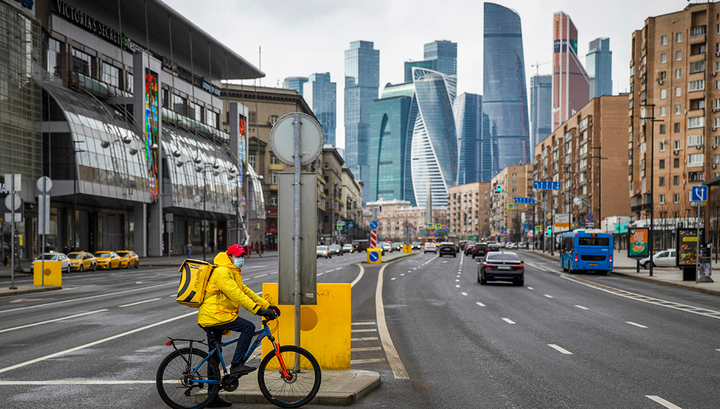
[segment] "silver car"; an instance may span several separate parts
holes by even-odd
[[[317,258],[324,257],[329,259],[332,256],[331,251],[328,246],[322,245],[318,245],[317,248],[316,252]]]
[[[69,273],[71,270],[71,260],[63,253],[44,253],[44,254],[35,259],[34,263],[41,263],[42,260],[49,261],[61,261],[61,270],[66,273]]]
[[[676,249],[668,249],[656,253],[653,257],[653,266],[658,267],[676,267]],[[647,258],[640,259],[640,264],[643,268],[648,269],[649,265],[650,257],[645,257]]]

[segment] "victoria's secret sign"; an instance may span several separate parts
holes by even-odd
[[[54,11],[69,21],[97,35],[118,46],[121,46],[123,40],[121,33],[89,16],[72,6],[71,6],[60,0],[53,2]]]

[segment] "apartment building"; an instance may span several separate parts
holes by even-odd
[[[377,237],[379,241],[403,241],[406,227],[412,241],[421,240],[434,236],[442,239],[449,234],[448,221],[448,212],[446,208],[432,207],[432,220],[435,224],[439,223],[442,227],[435,236],[434,231],[426,229],[425,219],[426,211],[425,207],[413,207],[409,201],[395,199],[391,200],[380,199],[373,202],[366,203],[366,218],[378,221]]]
[[[491,236],[497,240],[514,242],[527,241],[526,234],[532,224],[532,205],[515,203],[515,197],[523,198],[532,197],[533,165],[507,166],[491,180],[490,185],[493,193],[490,197],[490,208],[489,227]],[[500,193],[496,190],[500,187]]]
[[[535,190],[536,208],[536,221],[540,221],[545,213],[570,214],[572,224],[570,228],[585,227],[589,225],[600,226],[600,222],[608,216],[630,216],[630,201],[626,196],[628,186],[626,181],[624,165],[628,154],[624,144],[624,131],[629,123],[624,108],[628,100],[628,94],[621,94],[617,96],[604,96],[592,99],[583,107],[537,145],[535,151],[534,180],[561,182],[561,190]]]
[[[490,190],[491,182],[478,182],[455,186],[449,189],[448,215],[450,232],[458,236],[462,239],[474,240],[476,241],[490,235],[489,224],[489,209],[491,192]]]

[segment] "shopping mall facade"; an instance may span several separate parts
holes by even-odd
[[[246,239],[247,207],[263,200],[255,171],[247,163],[247,108],[238,102],[222,105],[221,81],[264,77],[264,73],[159,0],[96,1],[92,0],[0,0],[0,22],[7,28],[0,36],[0,64],[0,174],[22,173],[23,222],[15,224],[23,260],[36,256],[42,247],[38,219],[37,179],[47,175],[52,181],[50,216],[45,242],[52,248],[76,247],[86,251],[132,249],[142,256],[161,256],[171,248],[174,254],[182,254],[187,243],[192,243],[196,255],[206,244],[208,252]],[[11,229],[3,220],[4,243],[9,243]],[[4,183],[2,195],[10,188]]]

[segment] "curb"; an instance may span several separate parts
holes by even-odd
[[[0,297],[5,296],[17,295],[33,293],[61,290],[63,287],[53,286],[38,286],[34,288],[11,290],[9,289],[0,291]]]
[[[366,261],[362,261],[361,264],[370,265],[375,265],[389,263],[393,262],[397,260],[415,255],[415,253],[406,253],[401,255],[400,255],[392,259],[387,261],[383,261],[380,263],[369,263]]]

